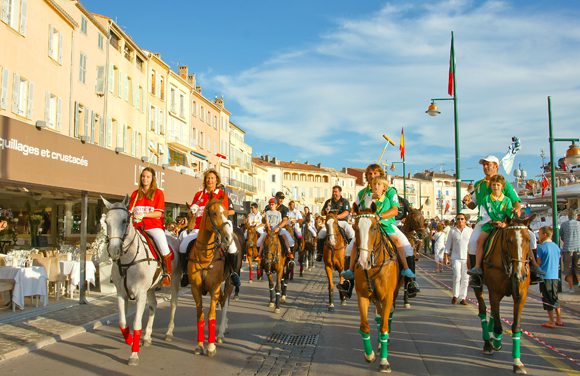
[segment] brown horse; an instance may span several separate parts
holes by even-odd
[[[269,306],[270,308],[274,307],[276,313],[280,313],[280,303],[284,303],[286,299],[286,289],[285,272],[286,256],[283,251],[279,237],[279,233],[271,230],[267,230],[267,235],[264,241],[265,241],[262,261],[261,266],[267,276],[269,284],[270,298]],[[276,273],[276,282],[274,287],[273,274]]]
[[[377,323],[381,358],[379,372],[390,372],[391,368],[387,359],[388,355],[388,342],[391,321],[398,292],[403,280],[399,273],[399,264],[397,259],[395,246],[381,231],[374,202],[369,209],[362,209],[356,217],[354,228],[356,236],[356,254],[352,257],[358,257],[354,272],[355,278],[355,285],[360,316],[360,333],[363,340],[365,361],[370,362],[375,361],[375,354],[372,348],[368,318],[368,310],[370,302],[374,303],[378,316],[374,319]]]
[[[227,323],[227,311],[228,299],[233,289],[229,275],[225,269],[225,251],[234,240],[233,228],[227,219],[225,210],[220,199],[210,199],[204,211],[197,239],[190,254],[187,271],[191,285],[192,294],[196,304],[198,337],[198,343],[194,354],[202,354],[206,351],[204,347],[205,335],[205,319],[201,297],[209,292],[211,300],[208,315],[208,345],[207,352],[208,356],[214,356],[217,352],[215,344],[216,340],[216,306],[219,301],[222,307],[222,315],[220,329],[220,335],[223,323]],[[221,288],[224,282],[226,283],[223,292]]]
[[[410,208],[408,213],[404,220],[404,223],[401,230],[409,241],[413,249],[413,258],[407,257],[407,262],[412,271],[415,272],[415,262],[418,261],[419,250],[422,246],[423,242],[423,238],[425,230],[424,225],[425,220],[422,211],[422,206],[418,209]],[[416,293],[409,296],[408,287],[411,282],[414,282],[412,278],[404,277],[404,286],[403,295],[405,307],[410,308],[409,298],[415,297]]]
[[[305,218],[302,227],[302,235],[301,246],[299,252],[300,275],[302,278],[304,269],[305,268],[309,270],[314,266],[314,255],[316,250],[316,246],[317,240],[316,236],[311,233],[309,228],[310,224],[314,220],[312,213],[308,213]]]
[[[246,220],[247,237],[246,244],[246,257],[249,267],[249,282],[251,283],[253,280],[253,262],[259,255],[259,249],[257,243],[259,236],[258,232],[255,226],[250,226]],[[259,267],[256,269],[259,270]]]
[[[345,264],[346,241],[340,232],[336,213],[331,212],[326,214],[326,219],[325,223],[327,231],[327,235],[325,241],[323,251],[323,260],[325,265],[325,269],[328,281],[329,298],[328,311],[334,311],[333,294],[334,289],[333,276],[333,270],[337,270],[340,277],[340,281],[341,285],[345,279],[339,274],[344,270]],[[341,305],[345,305],[347,297],[345,293],[339,291]]]
[[[500,315],[500,303],[503,297],[512,295],[514,304],[512,330],[512,341],[513,373],[527,374],[524,364],[520,361],[521,315],[526,301],[528,288],[530,283],[530,271],[528,257],[530,253],[528,224],[534,219],[531,217],[524,220],[512,219],[505,228],[497,230],[489,236],[489,250],[484,259],[483,266],[484,273],[483,280],[488,289],[491,311],[491,316],[487,322],[486,308],[482,289],[474,289],[479,306],[479,316],[481,323],[484,342],[483,353],[487,355],[492,355],[494,351],[499,351],[502,347],[501,341],[503,332]]]

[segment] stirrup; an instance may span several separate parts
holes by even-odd
[[[352,295],[351,285],[352,287],[352,281],[346,278],[342,284],[337,284],[337,290],[345,295],[350,299]]]
[[[162,273],[161,286],[165,287],[169,287],[171,284],[171,276],[168,274],[164,273],[163,275]]]
[[[472,275],[469,280],[469,286],[475,289],[480,289],[483,287],[482,284],[482,279],[480,276],[476,275]]]
[[[473,267],[467,271],[467,274],[471,276],[481,276],[483,275],[483,271],[481,268]]]
[[[408,298],[412,298],[416,297],[417,293],[418,293],[421,291],[416,282],[417,281],[411,281],[407,283],[407,294]]]

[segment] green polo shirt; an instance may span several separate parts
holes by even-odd
[[[376,214],[380,216],[381,214],[386,212],[394,206],[398,208],[399,206],[398,195],[394,188],[389,187],[382,200],[374,201],[377,206]],[[381,219],[380,221],[381,227],[383,231],[390,235],[395,233],[394,227],[396,223],[394,215],[393,217],[386,219]]]
[[[505,221],[507,218],[511,218],[513,215],[512,210],[513,208],[511,200],[506,196],[502,194],[500,198],[496,199],[490,195],[486,196],[483,201],[482,206],[486,211],[493,222],[501,221]],[[493,225],[489,222],[483,225],[482,230],[489,233],[493,229]]]
[[[490,184],[484,179],[483,179],[476,182],[474,186],[475,202],[479,209],[478,222],[481,218],[481,207],[485,199],[492,193]],[[502,192],[511,202],[513,208],[516,202],[521,202],[521,200],[510,182],[506,180],[506,183]]]

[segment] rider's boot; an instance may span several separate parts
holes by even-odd
[[[530,263],[530,278],[531,276],[530,284],[536,284],[539,282],[543,281],[543,280],[545,273],[541,269]]]
[[[317,242],[317,252],[316,261],[322,261],[324,244],[325,240],[326,239],[318,239]]]
[[[241,284],[240,278],[236,271],[237,259],[238,256],[237,253],[226,253],[226,262],[228,270],[230,270],[230,276],[232,283],[234,286],[239,288]]]
[[[189,279],[187,271],[188,259],[188,253],[179,253],[180,263],[182,267],[183,272],[181,282],[181,287],[186,287],[189,283]]]
[[[170,286],[171,282],[172,264],[173,255],[171,252],[166,255],[161,257],[162,263],[163,274],[162,278],[161,283],[163,287],[167,287]]]

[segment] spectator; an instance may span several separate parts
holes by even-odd
[[[446,239],[445,235],[443,231],[444,226],[443,223],[439,223],[436,228],[436,232],[434,232],[432,236],[435,243],[434,252],[434,256],[436,263],[436,272],[443,272],[443,262],[445,250],[445,243]]]
[[[472,228],[466,225],[466,216],[460,212],[456,217],[457,226],[451,229],[445,247],[445,263],[448,264],[450,254],[451,258],[453,273],[453,297],[451,303],[456,305],[458,301],[462,305],[468,305],[466,298],[469,278],[467,274],[467,261],[469,240],[473,232]]]
[[[540,283],[540,291],[542,295],[543,307],[548,313],[548,322],[542,324],[543,327],[550,328],[555,328],[555,326],[564,326],[561,317],[561,313],[558,300],[558,289],[559,277],[558,272],[560,261],[560,249],[551,239],[553,231],[551,226],[543,226],[539,232],[541,243],[538,248],[537,255],[541,270],[545,273],[544,281]],[[556,318],[554,321],[554,310],[556,314]]]
[[[560,228],[560,237],[563,244],[562,249],[563,268],[562,272],[568,285],[568,293],[574,293],[574,276],[576,276],[576,280],[580,282],[580,222],[575,218],[576,216],[573,210],[568,210],[568,216],[569,220],[563,223]]]

